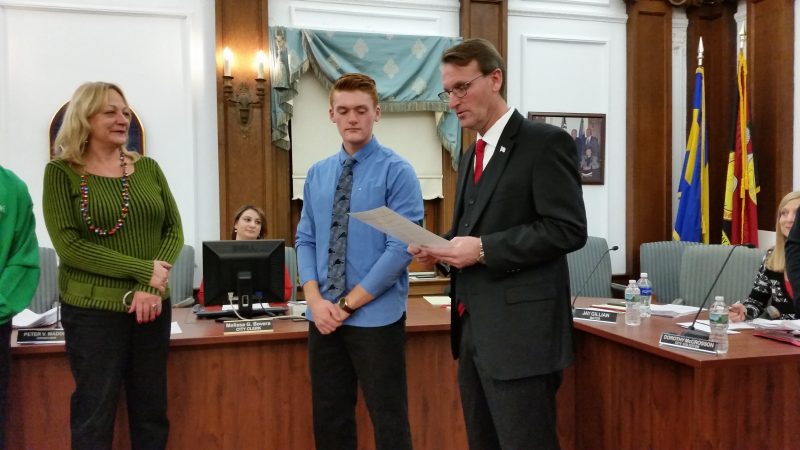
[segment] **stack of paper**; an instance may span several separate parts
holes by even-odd
[[[16,315],[12,319],[12,324],[13,328],[32,328],[49,326],[55,324],[58,318],[58,307],[55,307],[41,314],[38,314],[28,309],[26,309]]]
[[[755,328],[762,329],[783,330],[787,330],[796,331],[800,330],[800,320],[772,320],[760,318],[757,318],[751,321],[751,323]]]
[[[448,296],[424,296],[422,297],[432,305],[435,306],[445,307],[450,306],[451,302],[451,298]]]
[[[739,334],[739,331],[735,330],[753,329],[753,326],[746,322],[729,322],[729,326],[727,334]],[[694,324],[694,328],[701,331],[710,332],[710,327],[709,322],[706,318],[695,322]],[[692,322],[682,322],[676,324],[684,328],[687,328],[692,325]]]
[[[669,304],[652,304],[650,308],[652,316],[677,317],[687,315],[696,314],[699,308],[697,307],[685,305]]]

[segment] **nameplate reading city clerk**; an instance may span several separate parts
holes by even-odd
[[[224,322],[224,334],[240,334],[259,333],[272,332],[273,328],[272,319],[254,319],[252,320],[232,320]]]

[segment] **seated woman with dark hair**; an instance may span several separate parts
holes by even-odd
[[[766,316],[772,319],[796,319],[794,305],[785,272],[786,261],[785,252],[785,245],[786,239],[795,221],[796,211],[800,203],[800,190],[787,194],[781,201],[777,212],[775,246],[768,251],[756,276],[752,290],[748,298],[742,303],[735,303],[730,308],[729,319],[734,322],[754,319],[761,316],[766,312]]]
[[[251,205],[245,205],[240,207],[235,215],[233,223],[233,229],[231,235],[231,240],[252,240],[263,239],[266,231],[266,220],[265,213],[258,207]],[[284,294],[284,300],[291,300],[292,286],[288,270],[285,267]],[[202,281],[198,293],[198,300],[200,304],[204,304],[204,287]]]

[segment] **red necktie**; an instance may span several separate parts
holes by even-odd
[[[477,184],[482,174],[483,170],[483,163],[484,153],[486,142],[481,139],[477,141],[475,151],[475,158],[474,179],[474,183]]]

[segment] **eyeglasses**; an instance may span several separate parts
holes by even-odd
[[[481,74],[470,80],[464,83],[457,86],[450,90],[445,90],[439,93],[438,96],[442,101],[449,102],[451,95],[455,95],[457,98],[461,98],[465,97],[469,88],[473,82],[479,78],[486,76],[485,74]]]

